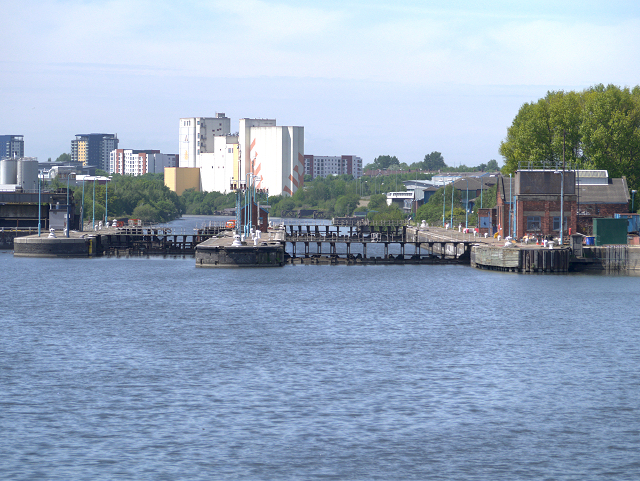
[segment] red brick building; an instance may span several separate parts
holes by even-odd
[[[560,216],[563,209],[565,235],[570,232],[575,233],[577,225],[577,200],[574,171],[557,172],[553,170],[520,170],[512,177],[501,177],[498,183],[497,202],[497,219],[498,223],[497,232],[504,237],[511,235],[518,238],[528,234],[547,236],[551,235],[556,236],[560,234]],[[564,178],[564,203],[561,202],[561,182]]]
[[[564,221],[564,236],[578,232],[591,234],[593,217],[613,217],[614,213],[628,213],[629,194],[625,178],[617,179],[609,179],[606,171],[581,171],[565,170],[563,174],[559,171],[549,170],[518,170],[513,177],[500,177],[498,183],[496,214],[497,233],[504,237],[511,235],[518,238],[528,234],[560,236],[560,214],[563,209]],[[564,177],[564,201],[562,206],[561,197],[561,181]]]

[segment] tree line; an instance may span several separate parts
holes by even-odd
[[[105,214],[110,218],[119,218],[126,217],[140,219],[146,222],[167,222],[181,216],[185,211],[185,207],[179,196],[164,185],[164,174],[147,174],[140,176],[124,176],[115,173],[108,184],[95,184],[95,193],[93,183],[80,184],[73,189],[73,194],[78,214],[80,205],[83,205],[84,220],[104,220]],[[54,181],[54,187],[67,187],[62,183]],[[97,175],[106,175],[106,172],[97,171]]]
[[[434,151],[429,154],[425,155],[423,161],[409,164],[400,161],[396,156],[382,155],[375,158],[373,162],[366,165],[363,169],[364,171],[371,170],[414,170],[431,172],[442,171],[452,172],[489,171],[498,171],[499,167],[498,162],[493,158],[486,163],[482,163],[476,166],[468,166],[463,164],[456,167],[447,165],[441,153],[437,151]]]

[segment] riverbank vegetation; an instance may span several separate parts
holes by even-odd
[[[406,171],[410,170],[414,171],[435,172],[469,172],[473,171],[490,172],[494,172],[499,170],[498,162],[493,158],[486,163],[482,163],[474,167],[470,167],[463,164],[456,166],[448,166],[445,162],[441,152],[434,151],[429,154],[425,155],[423,161],[409,164],[402,162],[395,156],[384,155],[378,157],[371,163],[364,166],[363,171],[370,171],[387,170],[393,172],[398,171]],[[430,174],[429,176],[425,178],[431,178]]]
[[[93,183],[85,183],[84,188],[82,184],[72,189],[76,205],[79,207],[82,203],[84,189],[84,220],[99,220],[104,219],[105,211],[109,218],[117,218],[126,217],[140,219],[146,222],[167,222],[176,218],[184,213],[184,207],[177,194],[164,185],[164,174],[147,174],[140,176],[125,176],[114,174],[108,186],[95,184],[95,198]]]
[[[386,206],[386,193],[394,191],[406,191],[403,181],[415,178],[415,174],[401,174],[354,179],[351,175],[330,176],[306,181],[303,188],[297,190],[293,196],[269,196],[270,216],[294,216],[300,211],[316,211],[316,215],[327,218],[334,217],[350,216],[357,212],[375,220],[404,218],[404,214],[395,206]]]

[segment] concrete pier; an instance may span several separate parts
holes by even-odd
[[[66,258],[77,257],[90,257],[91,241],[88,237],[65,237],[49,238],[46,236],[35,236],[18,237],[14,239],[14,256],[19,257],[62,257]]]
[[[197,245],[195,251],[196,267],[224,268],[235,267],[282,267],[285,262],[285,254],[284,245],[278,241],[259,241],[254,244],[253,240],[242,242],[240,246],[233,246],[233,237],[228,236],[217,238],[212,238]]]

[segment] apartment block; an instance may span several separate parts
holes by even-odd
[[[114,150],[118,148],[119,141],[116,134],[91,133],[93,134],[76,134],[76,139],[71,141],[71,158],[72,162],[79,162],[83,165],[90,165],[103,170],[108,170],[110,163],[110,153]]]
[[[24,158],[24,137],[21,135],[0,135],[0,159],[7,158]]]
[[[109,169],[109,173],[134,176],[143,175],[149,173],[163,173],[166,167],[177,167],[178,157],[176,154],[163,154],[158,150],[143,150],[121,149],[115,149],[110,154]]]
[[[362,158],[353,155],[331,156],[326,156],[304,155],[304,162],[305,175],[309,175],[313,178],[320,177],[326,177],[329,175],[341,175],[346,174],[351,175],[355,178],[362,177]]]

